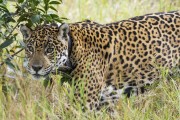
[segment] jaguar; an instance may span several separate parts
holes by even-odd
[[[129,96],[144,93],[144,87],[162,79],[160,68],[166,68],[170,71],[175,67],[180,68],[180,11],[173,11],[171,12],[153,13],[135,17],[120,21],[106,24],[100,24],[90,20],[86,20],[81,22],[69,23],[63,23],[60,25],[54,24],[47,24],[39,26],[33,30],[25,25],[20,26],[20,30],[23,36],[23,40],[26,46],[25,51],[25,68],[37,79],[41,77],[45,77],[57,70],[67,72],[65,71],[70,71],[70,75],[74,81],[74,93],[75,99],[82,101],[82,92],[86,97],[84,105],[87,109],[96,110],[106,103],[113,103],[119,100],[122,95],[126,95]],[[83,82],[83,92],[81,87]]]

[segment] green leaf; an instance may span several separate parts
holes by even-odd
[[[40,8],[39,8],[37,8],[38,10],[44,13],[46,12],[42,9]]]
[[[63,22],[63,20],[57,19],[52,19],[55,21],[61,23]]]
[[[2,10],[9,13],[9,12],[5,5],[0,4],[0,10]]]
[[[0,45],[0,49],[2,49],[8,46],[13,43],[13,40],[11,39],[9,39],[7,40]]]
[[[2,15],[1,18],[1,20],[2,18],[4,22],[7,23],[12,22],[16,22],[10,15],[9,13],[6,13]]]
[[[5,49],[8,55],[9,54],[10,54],[9,50],[6,48]]]
[[[18,33],[16,33],[12,35],[14,36],[12,37],[16,37],[18,34]]]
[[[10,68],[14,70],[15,68],[15,66],[8,60],[5,61],[5,62]]]
[[[52,17],[49,15],[43,15],[43,19],[45,22],[49,22],[48,23],[52,21]]]
[[[25,24],[27,25],[26,26],[30,28],[34,25],[33,24],[31,20],[30,19],[26,20],[29,22]]]
[[[1,16],[1,19],[6,23],[12,22],[16,22],[11,16],[10,14],[6,12],[6,13]]]
[[[70,20],[64,17],[59,18],[62,20]]]
[[[18,22],[25,21],[27,20],[28,14],[24,14],[20,16],[18,20]]]
[[[40,0],[33,0],[33,5],[35,5],[35,7],[39,5],[40,4]]]
[[[55,14],[50,14],[50,16],[54,19],[55,18],[59,18],[59,16]]]
[[[50,0],[43,0],[45,4],[48,4]]]
[[[30,16],[32,17],[30,18],[33,23],[39,23],[40,21],[40,15],[32,15],[34,16]]]
[[[61,2],[56,1],[53,1],[49,2],[49,4],[61,4]]]
[[[23,0],[18,0],[18,3],[23,3],[25,1]]]
[[[57,12],[59,11],[55,10],[57,9],[52,6],[49,6],[49,8]]]

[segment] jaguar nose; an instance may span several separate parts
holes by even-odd
[[[41,70],[43,66],[37,65],[33,65],[32,68],[36,73]]]

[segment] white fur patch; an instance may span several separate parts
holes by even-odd
[[[66,54],[62,56],[60,55],[59,54],[60,60],[59,58],[56,64],[57,69],[58,68],[64,66],[65,62],[66,64],[68,54],[67,50],[63,50],[65,51],[61,52]]]
[[[110,102],[117,101],[122,95],[124,91],[124,89],[117,89],[116,91],[112,85],[104,88],[103,89],[100,95],[100,98],[102,98],[102,101],[100,101],[101,103]]]

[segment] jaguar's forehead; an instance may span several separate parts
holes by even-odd
[[[42,36],[53,35],[58,33],[59,29],[58,25],[54,24],[56,25],[45,25],[36,27],[35,30],[32,31],[32,36]]]
[[[52,40],[56,40],[57,38],[57,36],[59,29],[58,25],[54,24],[56,25],[44,25],[36,27],[35,30],[32,30],[31,36],[29,40],[28,39],[28,43],[36,43],[36,47],[37,46],[41,45],[47,42],[52,42]]]

